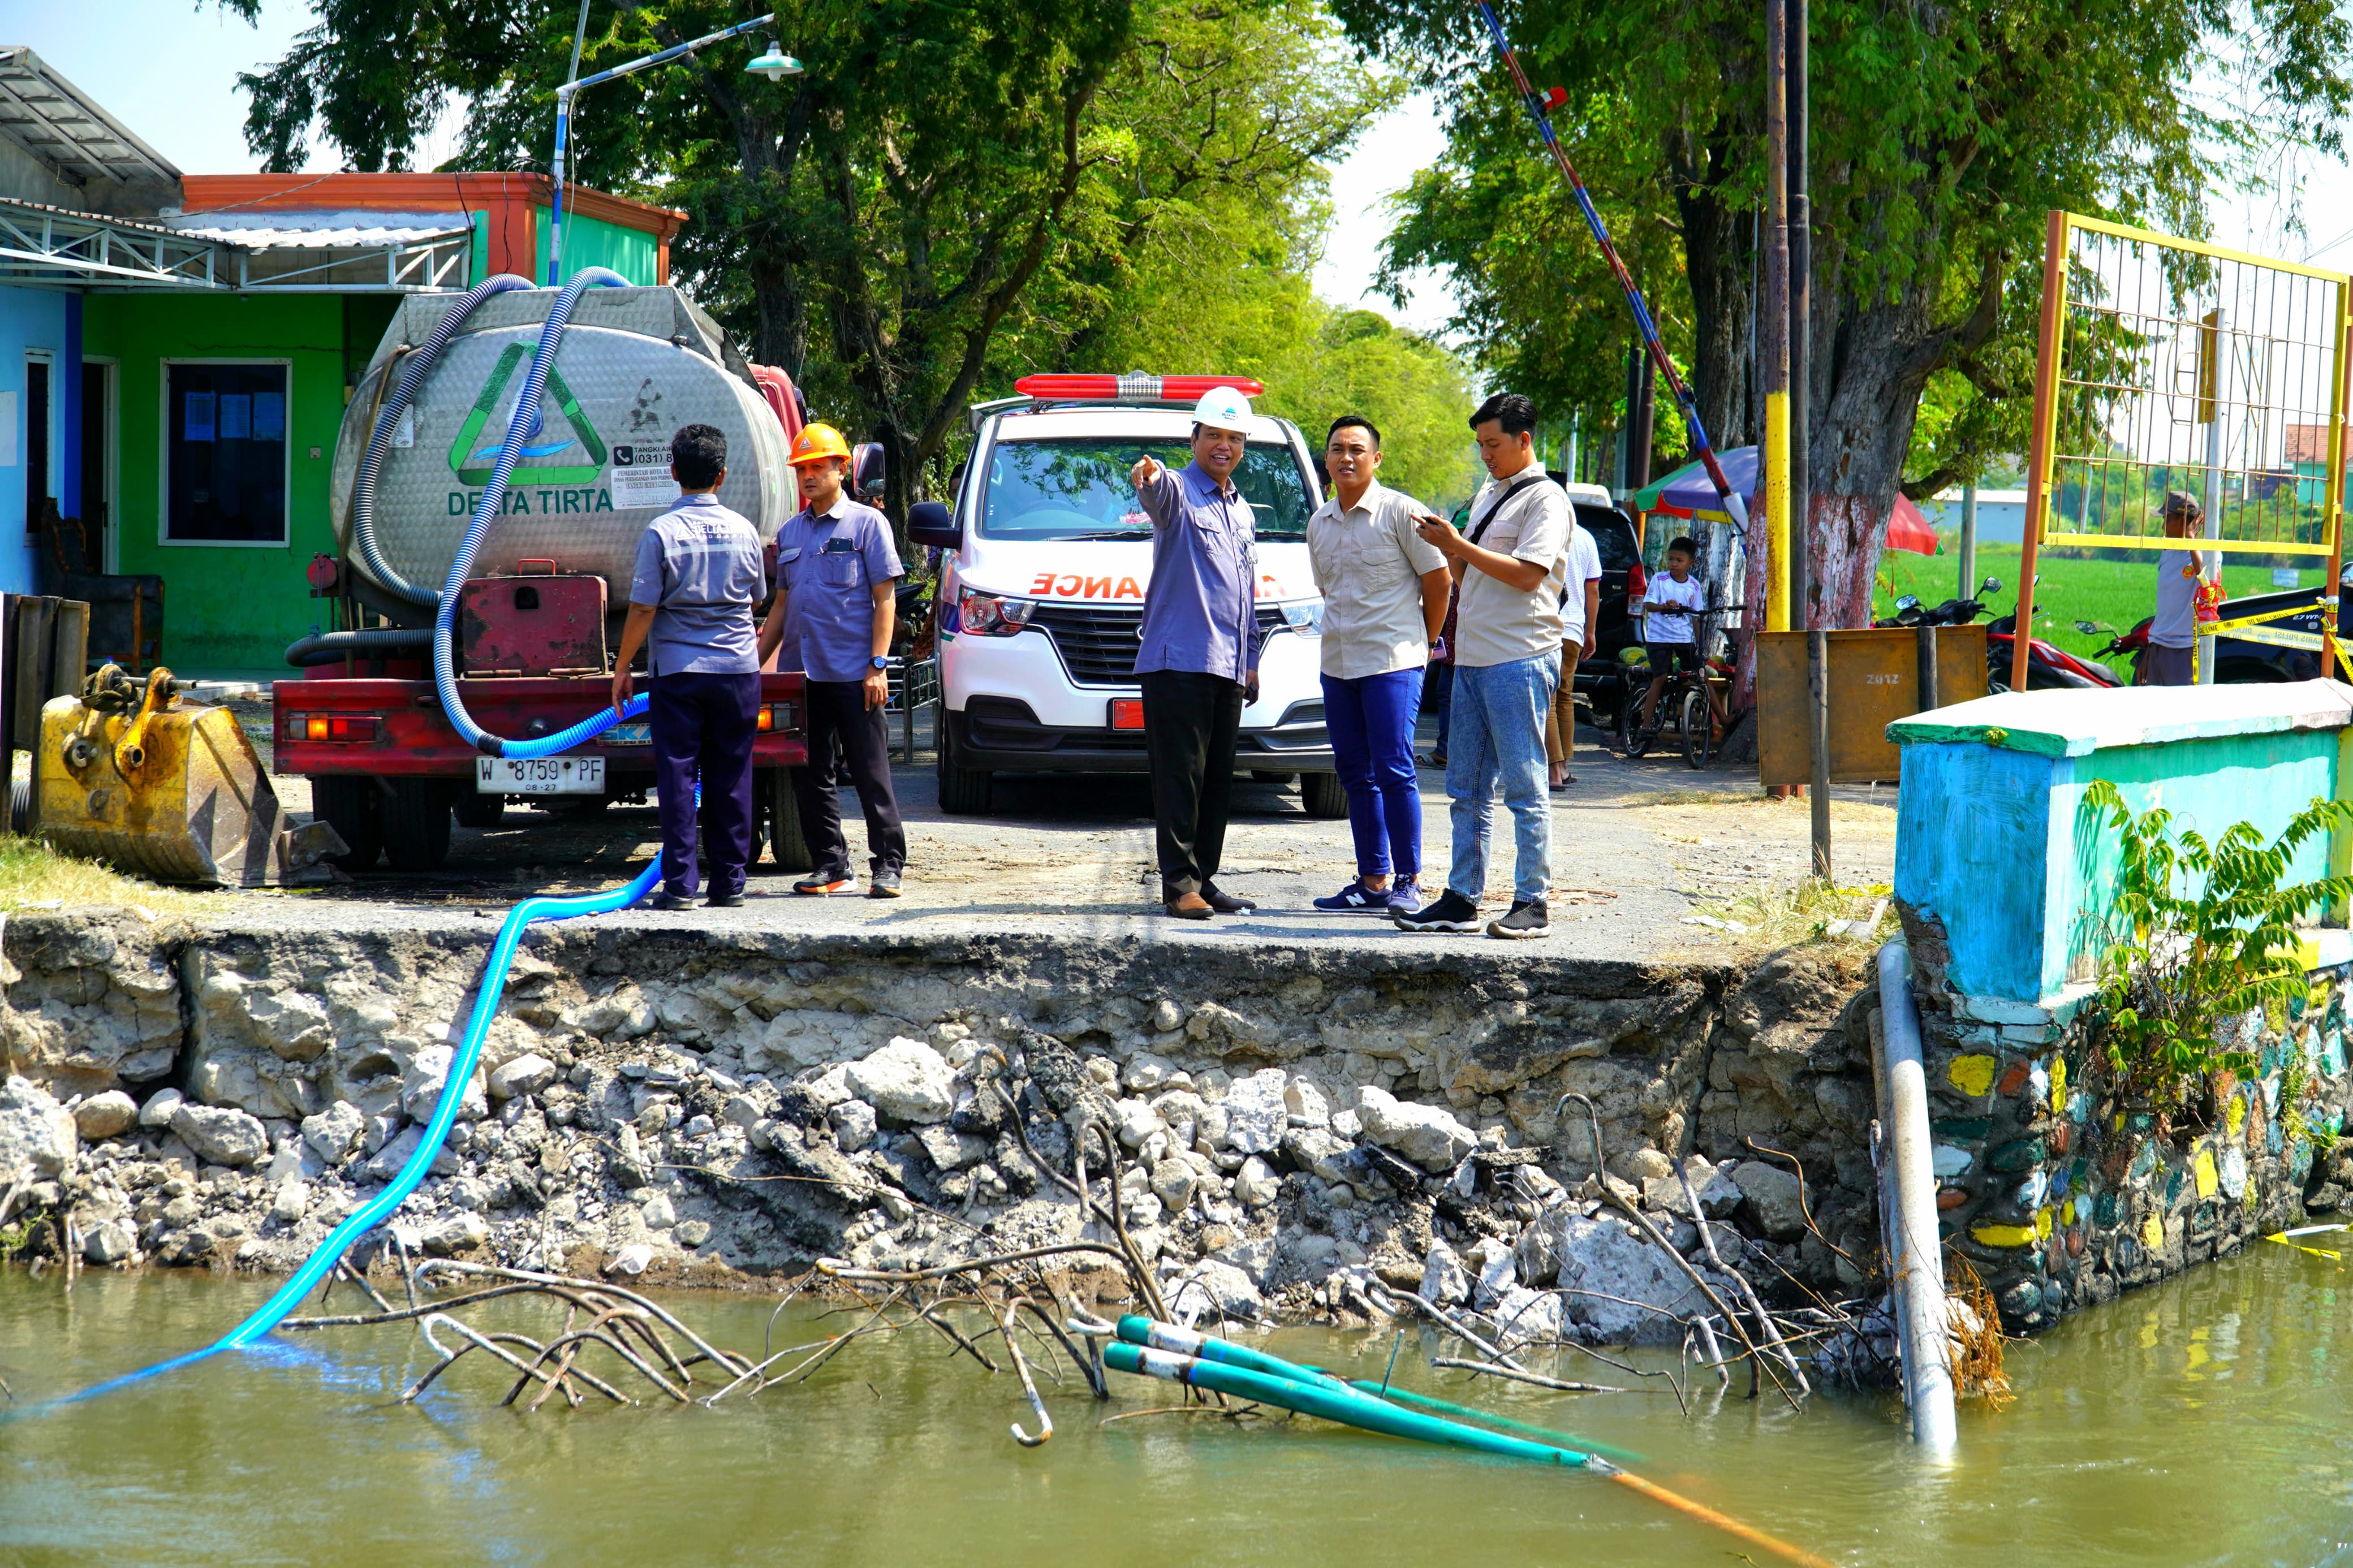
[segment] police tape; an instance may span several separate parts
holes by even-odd
[[[2323,607],[2323,601],[2317,600],[2225,621],[2198,623],[2196,629],[2199,636],[2217,636],[2241,628],[2317,612]]]

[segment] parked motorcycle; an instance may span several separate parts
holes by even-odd
[[[2111,672],[2094,662],[2083,659],[2037,637],[2029,643],[2029,689],[2115,688],[2120,684]],[[1985,597],[2002,590],[2000,579],[1989,576],[1983,580],[1975,597],[1950,599],[1932,608],[1924,606],[1916,596],[1907,595],[1896,600],[1894,615],[1873,622],[1874,626],[1913,627],[1973,624],[1986,609]],[[1993,620],[1988,626],[1988,687],[1993,692],[2010,690],[2016,626],[2014,612]]]

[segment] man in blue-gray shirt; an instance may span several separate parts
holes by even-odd
[[[1131,470],[1142,507],[1154,522],[1154,558],[1134,669],[1142,688],[1164,906],[1173,917],[1200,920],[1254,908],[1252,901],[1221,893],[1213,884],[1222,856],[1240,712],[1258,691],[1254,514],[1231,479],[1245,454],[1250,404],[1234,388],[1219,386],[1198,400],[1191,437],[1192,463],[1174,473],[1147,455]]]
[[[797,437],[791,455],[807,506],[776,536],[776,597],[758,637],[761,658],[779,648],[789,623],[797,641],[797,666],[805,672],[807,763],[792,771],[803,828],[815,864],[811,874],[795,884],[795,891],[814,896],[854,891],[835,779],[838,763],[846,762],[864,812],[870,857],[870,895],[880,899],[899,897],[907,848],[891,773],[886,715],[888,653],[894,626],[894,580],[903,573],[889,521],[881,511],[850,499],[844,482],[850,457],[846,441],[833,426],[814,423]]]
[[[757,731],[760,681],[753,610],[765,587],[762,543],[752,523],[716,500],[726,471],[726,438],[715,426],[684,426],[671,439],[671,471],[682,492],[678,504],[648,525],[639,543],[612,689],[616,709],[628,702],[632,688],[631,664],[648,639],[649,707],[663,840],[663,887],[649,902],[658,909],[687,908],[698,885],[696,784],[701,780],[703,847],[709,858],[710,906],[741,906],[752,844],[754,744]]]

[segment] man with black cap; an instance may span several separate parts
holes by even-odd
[[[2140,684],[2158,686],[2188,686],[2197,684],[2197,648],[2196,613],[2199,591],[2212,563],[2211,552],[2190,549],[2168,549],[2158,555],[2156,608],[2139,672]],[[2202,524],[2202,507],[2195,498],[2182,490],[2168,491],[2164,503],[2163,519],[2167,538],[2184,540],[2197,537]]]

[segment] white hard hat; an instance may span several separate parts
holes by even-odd
[[[1197,402],[1193,416],[1196,424],[1239,432],[1244,432],[1251,416],[1251,408],[1248,398],[1232,387],[1219,386],[1211,389]]]

